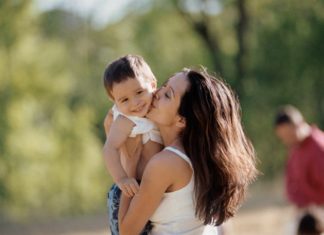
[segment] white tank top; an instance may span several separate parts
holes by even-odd
[[[185,186],[177,191],[165,193],[160,204],[152,216],[151,215],[150,221],[152,222],[153,228],[150,234],[155,235],[217,235],[217,227],[212,226],[208,225],[203,225],[202,221],[195,217],[194,187],[194,177],[192,173],[190,182]],[[164,149],[174,153],[180,157],[188,163],[192,167],[190,159],[183,153],[177,149],[169,146]]]
[[[135,124],[129,136],[130,137],[135,137],[140,134],[142,134],[142,143],[144,144],[151,140],[158,143],[163,144],[163,142],[159,131],[155,124],[151,121],[149,119],[135,116],[131,116],[121,113],[117,108],[115,104],[112,108],[113,116],[113,120],[116,120],[119,115],[121,115],[127,118]]]

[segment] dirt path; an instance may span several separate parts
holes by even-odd
[[[227,231],[226,235],[284,235],[288,224],[292,217],[292,208],[287,205],[283,199],[282,188],[281,184],[275,183],[277,184],[271,184],[256,186],[253,187],[251,194],[244,206],[235,217],[228,222],[226,227]],[[87,216],[54,220],[43,222],[39,222],[35,221],[31,224],[8,224],[0,223],[0,235],[109,235],[107,224],[107,215],[97,215],[95,216]]]
[[[95,216],[87,216],[72,218],[59,219],[44,221],[33,221],[32,223],[20,224],[0,224],[0,235],[95,235],[105,235],[109,234],[106,223],[106,215],[97,215]]]
[[[294,215],[294,209],[286,202],[283,190],[282,180],[278,180],[274,182],[258,184],[253,186],[246,202],[243,207],[235,217],[229,221],[228,231],[228,235],[286,235],[291,233],[291,228]]]
[[[0,231],[0,235],[77,235],[106,235],[110,234],[106,226],[106,215],[98,215],[100,216],[82,217],[57,221],[51,221],[44,223],[37,223],[21,225],[12,225],[1,226]],[[287,224],[289,216],[288,216],[291,212],[290,208],[286,206],[277,207],[271,207],[260,209],[246,210],[239,212],[237,216],[231,220],[229,222],[226,227],[227,231],[226,235],[277,235],[284,234],[285,224]]]
[[[292,211],[290,207],[286,206],[279,207],[271,207],[257,210],[253,210],[240,213],[233,219],[230,221],[229,225],[228,234],[231,235],[286,235],[289,230],[289,225],[291,225],[291,221]]]

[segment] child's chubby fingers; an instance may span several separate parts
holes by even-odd
[[[135,178],[127,178],[122,180],[117,184],[124,194],[128,197],[132,197],[137,193],[139,189],[139,185]]]
[[[128,197],[133,197],[133,193],[132,192],[128,187],[129,186],[124,185],[123,184],[120,188],[123,193]]]
[[[129,184],[130,189],[134,195],[139,191],[139,185],[135,179],[134,180],[134,181]]]

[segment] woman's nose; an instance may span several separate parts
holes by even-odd
[[[155,99],[159,99],[159,94],[160,88],[158,89],[154,92],[153,97]]]

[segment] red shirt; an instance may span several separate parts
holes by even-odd
[[[286,187],[288,199],[299,207],[304,207],[311,204],[324,205],[324,132],[313,126],[310,137],[308,137],[297,146],[292,149],[289,155],[286,167]]]

